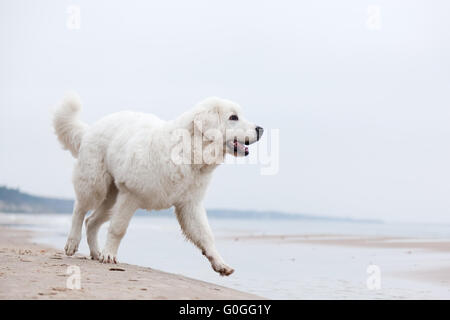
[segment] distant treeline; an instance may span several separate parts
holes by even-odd
[[[13,213],[65,213],[72,212],[73,204],[74,201],[69,199],[60,199],[35,196],[22,192],[18,189],[14,189],[3,186],[0,186],[0,212]]]
[[[9,188],[5,186],[0,186],[0,212],[7,213],[72,213],[74,201],[70,199],[61,199],[37,196],[32,195],[22,192],[18,189]],[[321,216],[306,214],[290,214],[281,212],[273,211],[240,210],[224,209],[208,209],[208,216],[216,218],[265,219],[292,219],[315,220],[331,221],[352,222],[360,222],[379,223],[382,221],[376,220],[371,220]],[[137,213],[139,215],[162,216],[169,216],[173,214],[173,209],[148,212],[140,209]]]

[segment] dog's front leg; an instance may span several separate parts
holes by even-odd
[[[175,211],[182,230],[185,236],[201,250],[203,254],[207,257],[211,264],[212,268],[222,276],[226,275],[227,276],[233,273],[234,269],[226,265],[222,258],[215,247],[214,238],[208,222],[206,212],[202,204],[191,203],[187,204],[177,205]]]

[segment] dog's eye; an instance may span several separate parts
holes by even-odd
[[[236,115],[231,115],[229,118],[229,120],[236,121],[238,120],[238,116]]]

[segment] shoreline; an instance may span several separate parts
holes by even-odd
[[[27,282],[14,280],[26,289],[34,288],[50,265],[61,264],[59,271],[52,274],[59,281],[57,286],[47,287],[31,296],[18,299],[232,299],[446,299],[450,298],[450,236],[438,228],[425,233],[415,228],[408,229],[388,228],[375,232],[365,227],[350,228],[341,233],[335,233],[336,228],[342,229],[342,225],[293,225],[277,222],[269,226],[263,222],[256,226],[248,222],[214,220],[217,244],[234,265],[239,267],[239,273],[227,278],[218,277],[202,259],[194,259],[197,249],[180,237],[178,225],[175,219],[135,219],[130,225],[130,233],[122,248],[122,261],[135,264],[103,265],[87,259],[88,251],[87,243],[82,241],[79,254],[67,258],[63,252],[47,247],[62,248],[65,242],[65,232],[69,220],[58,215],[48,215],[40,219],[33,215],[16,216],[0,215],[0,251],[6,242],[17,241],[22,243],[17,249],[15,243],[8,243],[14,250],[5,254],[15,254],[13,261],[6,261],[0,252],[0,298],[6,282],[2,282],[3,265],[11,267],[7,274],[7,279],[14,279],[13,267],[19,270],[25,268],[35,256],[46,255],[41,250],[53,250],[47,253],[47,263],[41,262],[43,270],[25,271],[41,277],[28,277]],[[60,295],[60,291],[66,291],[67,269],[71,265],[81,266],[83,290],[87,284],[86,280],[94,282],[93,291],[78,297]],[[366,283],[371,274],[368,267],[374,265],[381,271],[381,288],[374,290],[369,288]],[[211,296],[221,290],[207,289],[203,284],[229,291],[228,296]],[[103,291],[113,289],[118,291],[105,297]],[[18,234],[5,238],[5,230]],[[192,293],[191,286],[197,289],[202,295]],[[178,278],[188,279],[194,284],[187,284]],[[126,271],[108,270],[118,266]],[[178,283],[166,285],[171,279],[176,279]],[[247,295],[241,298],[237,297],[235,292]],[[171,297],[174,291],[182,297]],[[244,292],[250,292],[260,297],[250,296]],[[106,230],[99,237],[104,240]],[[17,290],[4,288],[5,292]],[[137,267],[150,266],[155,269]],[[118,274],[128,274],[127,278]],[[139,274],[139,278],[130,277]]]
[[[33,231],[0,226],[0,299],[93,299],[97,300],[108,299],[138,299],[177,300],[181,299],[196,300],[208,299],[219,300],[264,299],[258,296],[176,274],[168,273],[150,268],[123,263],[113,264],[104,264],[91,260],[87,256],[79,254],[69,257],[59,250],[32,242]],[[77,289],[77,283],[81,283],[81,288]]]

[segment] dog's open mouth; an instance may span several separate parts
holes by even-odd
[[[234,156],[242,155],[247,156],[249,153],[248,147],[247,147],[242,143],[237,141],[237,139],[232,140],[234,141],[227,141],[227,145],[229,149],[233,151]]]

